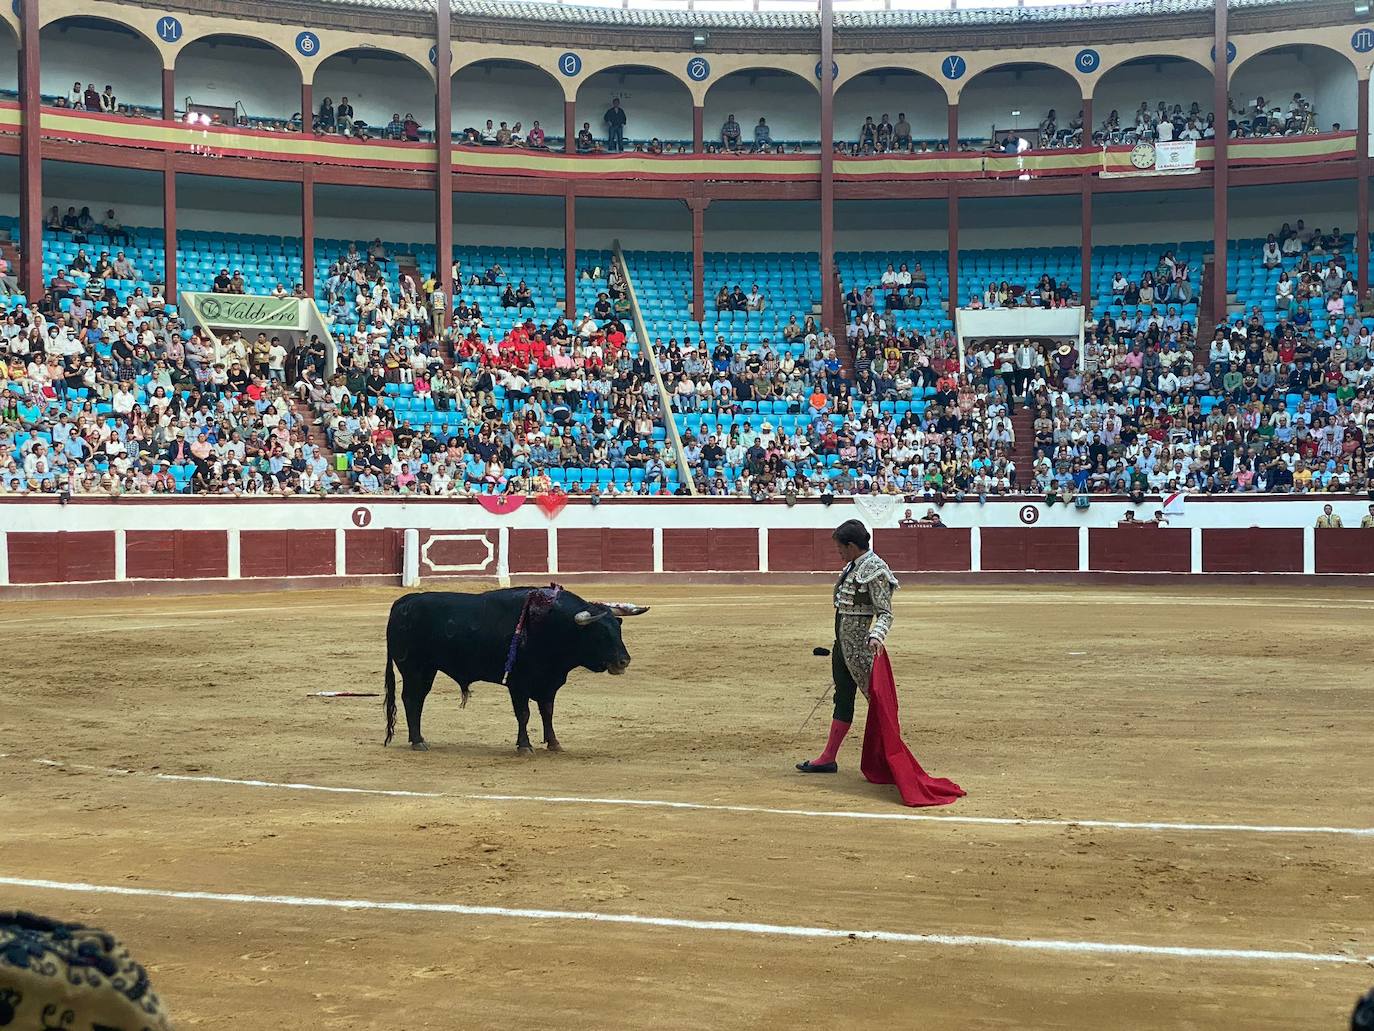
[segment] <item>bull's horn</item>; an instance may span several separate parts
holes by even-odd
[[[573,617],[576,625],[584,627],[589,625],[597,620],[605,617],[608,613],[604,612],[600,613],[594,613],[589,610],[581,610]]]
[[[614,614],[621,617],[636,616],[649,612],[650,606],[630,603],[608,603],[607,608]]]

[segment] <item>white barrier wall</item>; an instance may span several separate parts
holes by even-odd
[[[1355,528],[1370,504],[1366,498],[1330,498],[1349,529],[1313,528],[1325,499],[1195,500],[1166,527],[1118,524],[1128,507],[1123,499],[1103,499],[1086,509],[1021,499],[943,505],[944,527],[921,526],[903,516],[922,515],[933,506],[888,498],[794,505],[702,500],[570,502],[565,498],[469,502],[358,498],[312,501],[80,500],[67,505],[7,498],[0,505],[0,588],[137,584],[176,588],[191,581],[262,587],[289,583],[332,584],[365,578],[411,583],[431,577],[528,578],[672,574],[705,577],[832,573],[837,562],[830,532],[842,520],[858,516],[874,529],[874,545],[899,573],[949,575],[1374,574],[1374,529]],[[1159,501],[1150,501],[1139,514],[1147,519]]]
[[[812,498],[790,506],[780,502],[758,504],[737,499],[605,499],[595,506],[586,499],[573,499],[552,519],[532,500],[503,513],[492,512],[471,500],[353,496],[325,499],[248,498],[228,500],[169,498],[76,499],[64,506],[53,500],[32,501],[13,497],[0,498],[0,532],[204,529],[282,530],[318,528],[507,528],[688,529],[700,527],[785,529],[834,527],[848,518],[861,518],[872,528],[895,528],[908,508],[916,517],[935,509],[948,526],[957,528],[1054,527],[1115,527],[1127,509],[1146,519],[1162,504],[1158,497],[1134,507],[1125,497],[1095,498],[1086,510],[1029,497],[976,499],[939,505],[920,497],[898,501],[881,516],[851,499],[836,499],[830,506]],[[1186,498],[1183,515],[1172,518],[1171,525],[1212,529],[1313,527],[1325,504],[1331,504],[1347,527],[1358,526],[1372,500],[1358,495],[1291,495],[1251,499],[1199,496]],[[354,519],[360,510],[369,513],[365,524]]]

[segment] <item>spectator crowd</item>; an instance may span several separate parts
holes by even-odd
[[[919,261],[888,266],[879,283],[848,291],[840,340],[808,313],[774,313],[759,286],[720,285],[716,308],[782,326],[731,342],[690,334],[637,347],[629,327],[629,294],[618,267],[587,269],[597,297],[587,310],[565,315],[513,270],[455,266],[452,305],[435,306],[435,276],[398,263],[379,241],[351,245],[333,261],[322,287],[338,350],[334,368],[320,339],[211,332],[183,321],[158,288],[123,290],[140,272],[121,248],[93,244],[53,274],[43,297],[9,300],[0,329],[0,492],[104,494],[535,493],[556,489],[600,495],[680,493],[674,423],[684,463],[703,492],[757,498],[889,493],[943,500],[1028,492],[1059,500],[1101,493],[1366,491],[1374,446],[1374,302],[1354,298],[1345,235],[1295,222],[1265,240],[1256,259],[1291,282],[1291,304],[1236,313],[1206,336],[1181,315],[1192,269],[1168,250],[1140,280],[1114,275],[1104,311],[1079,341],[1006,340],[960,347],[954,335],[897,326],[891,312],[922,305],[928,285]],[[127,232],[114,215],[52,208],[52,231],[103,243]],[[1001,283],[986,296],[988,305],[1072,303],[1049,276],[1024,291]],[[213,289],[242,293],[243,277],[224,267]],[[514,317],[497,320],[482,310],[481,291]],[[1310,318],[1314,303],[1326,314],[1320,330]]]

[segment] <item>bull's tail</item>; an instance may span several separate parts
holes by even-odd
[[[388,639],[384,681],[385,691],[384,710],[385,708],[386,730],[384,746],[389,744],[393,737],[396,719],[396,679],[392,661],[391,648],[388,634]]]

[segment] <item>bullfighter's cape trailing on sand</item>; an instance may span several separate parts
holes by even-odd
[[[916,807],[950,804],[967,793],[950,779],[931,777],[922,767],[902,740],[898,714],[898,706],[893,675],[887,654],[884,649],[875,656],[869,683],[868,712],[862,751],[861,769],[866,779],[874,784],[896,784],[905,805]]]

